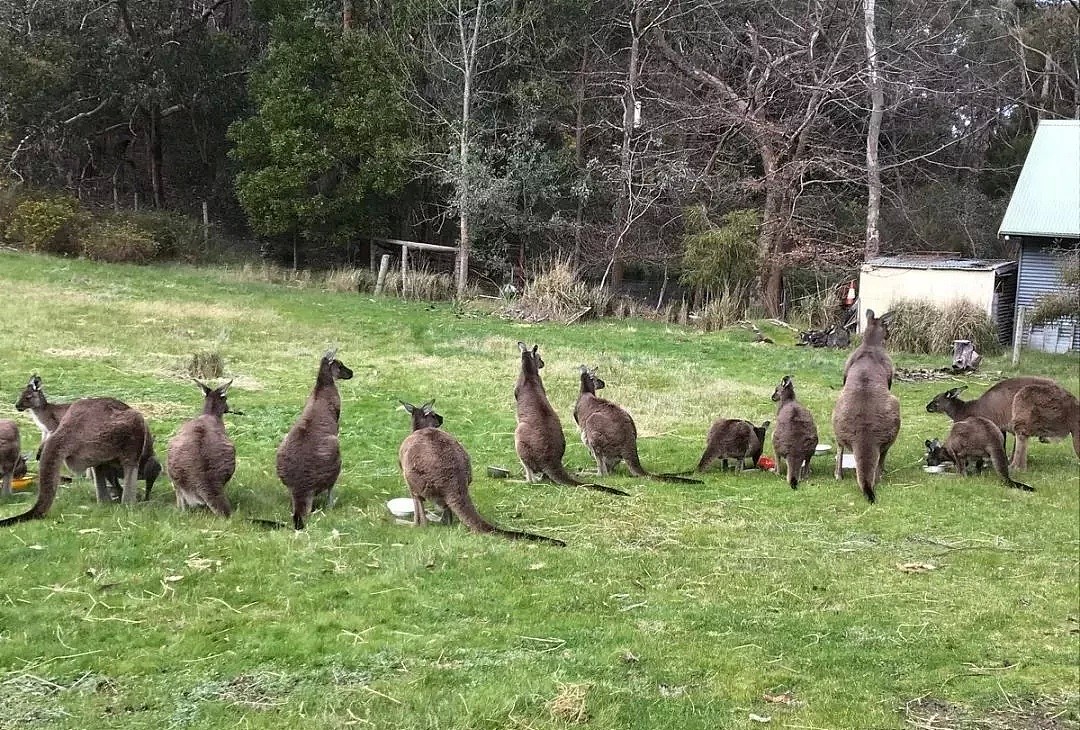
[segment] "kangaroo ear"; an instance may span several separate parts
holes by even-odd
[[[406,411],[407,413],[411,414],[417,409],[413,405],[404,401],[400,400],[398,401]]]
[[[886,326],[890,326],[894,318],[894,314],[890,311],[883,314],[878,318],[880,323]]]
[[[579,371],[581,375],[589,374],[590,372],[589,368],[584,364],[579,365]]]
[[[771,421],[767,420],[762,423],[762,424],[760,428],[763,430],[767,430],[771,423]]]
[[[873,310],[868,308],[866,311],[866,316],[868,323],[874,319],[875,319],[875,314]]]
[[[538,344],[535,344],[532,349],[532,353],[533,355],[537,355],[538,353]]]
[[[954,398],[962,392],[967,389],[967,386],[962,386],[951,389],[945,393],[947,398]]]
[[[932,449],[933,447],[933,442],[930,440],[925,440],[924,444],[927,448],[928,449]]]
[[[792,379],[790,375],[785,375],[782,379],[781,383],[781,387],[787,388],[792,385]]]
[[[323,356],[323,361],[327,362],[331,362],[335,359],[338,348],[335,347],[327,351]]]
[[[204,396],[209,395],[212,389],[202,382],[197,379],[192,379],[200,388],[204,394]]]
[[[41,380],[38,374],[34,373],[30,379],[28,384],[32,390],[41,390]]]
[[[434,399],[425,403],[421,407],[421,412],[425,415],[430,415],[433,411]]]
[[[523,353],[527,352],[528,349],[527,344],[521,341],[518,341],[517,344],[518,347],[520,352]]]
[[[225,397],[234,380],[230,379],[231,380],[222,385],[217,388],[216,391],[221,397]]]

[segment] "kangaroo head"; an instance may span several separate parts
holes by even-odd
[[[538,351],[538,345],[534,345],[530,350],[524,342],[519,341],[517,344],[521,355],[521,365],[524,373],[532,375],[538,375],[540,369],[544,368],[544,362]]]
[[[872,309],[866,309],[867,324],[863,337],[863,344],[874,346],[881,346],[888,339],[889,333],[889,328],[894,316],[892,312],[888,312],[877,317]]]
[[[35,372],[32,376],[24,388],[15,404],[15,408],[19,411],[24,411],[37,408],[43,408],[48,404],[42,386],[42,382],[39,376]]]
[[[200,388],[204,395],[204,406],[203,413],[220,417],[227,413],[232,413],[243,416],[242,412],[231,410],[228,405],[227,398],[227,393],[233,381],[231,380],[224,384],[216,388],[211,388],[207,385],[196,379],[195,382]]]
[[[585,365],[579,366],[582,392],[592,393],[595,394],[596,390],[603,389],[606,384],[597,374],[598,367],[590,369]]]
[[[431,400],[418,407],[403,401],[399,401],[404,408],[412,417],[412,428],[414,431],[426,428],[438,428],[443,424],[444,420],[442,416],[434,411],[434,400]]]
[[[751,425],[754,431],[758,438],[760,443],[764,443],[765,438],[767,430],[770,425],[771,421],[765,420],[760,427]]]
[[[771,397],[772,401],[777,402],[784,400],[794,399],[795,395],[791,375],[785,375],[775,389]]]
[[[353,378],[353,371],[343,364],[340,360],[336,359],[337,347],[325,353],[321,361],[320,370],[325,371],[330,375],[333,380],[347,380]]]
[[[925,461],[928,466],[937,466],[944,462],[951,462],[952,459],[938,439],[926,440],[924,444],[926,448]]]
[[[960,386],[962,387],[953,388],[943,393],[937,395],[926,405],[926,411],[931,413],[942,412],[947,412],[954,405],[961,402],[957,397],[962,391],[966,390],[967,386]]]

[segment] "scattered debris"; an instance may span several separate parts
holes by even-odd
[[[764,716],[758,715],[754,713],[749,713],[749,719],[753,722],[761,723],[763,724],[770,723],[772,719],[771,716]]]
[[[1069,710],[1069,700],[1065,698],[1041,698],[1033,700],[1006,696],[1006,706],[980,712],[975,711],[970,708],[932,697],[922,697],[907,702],[903,708],[904,718],[908,726],[917,730],[1035,730],[1075,730],[1076,724]]]
[[[847,329],[839,325],[834,325],[826,330],[806,330],[798,332],[796,346],[802,346],[840,348],[847,348],[850,344],[850,334]]]
[[[762,332],[754,323],[747,320],[738,321],[739,326],[751,330],[755,336],[755,343],[770,344],[775,344],[775,341],[769,337],[765,336]]]
[[[982,360],[982,355],[976,351],[973,343],[969,340],[954,340],[954,354],[951,369],[954,373],[975,372]]]
[[[659,692],[662,697],[669,698],[680,697],[686,695],[688,691],[688,687],[685,685],[681,685],[673,686],[662,683],[658,685]]]
[[[794,707],[801,707],[804,703],[796,699],[789,690],[779,694],[772,694],[768,692],[763,693],[762,699],[767,702],[777,704]]]
[[[937,570],[938,566],[929,563],[912,562],[908,563],[897,563],[897,569],[906,573],[924,573]]]
[[[586,697],[592,686],[590,683],[563,684],[557,696],[548,702],[548,710],[554,719],[574,724],[582,724],[588,722],[589,716],[586,705]]]

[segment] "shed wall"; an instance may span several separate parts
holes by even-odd
[[[994,318],[994,286],[996,273],[992,271],[941,270],[879,267],[865,265],[861,269],[859,292],[861,312],[871,308],[878,314],[888,311],[894,302],[906,299],[926,299],[940,308],[958,300],[968,300]],[[864,317],[860,316],[860,332],[865,324]]]
[[[1062,290],[1060,248],[1056,249],[1045,239],[1025,239],[1022,243],[1018,275],[1016,302],[1018,306],[1033,307],[1040,296]],[[1024,344],[1047,352],[1060,352],[1067,349],[1080,350],[1080,327],[1075,320],[1061,320],[1050,324],[1031,328],[1025,337]],[[1059,245],[1064,248],[1077,245],[1078,241],[1064,241]]]

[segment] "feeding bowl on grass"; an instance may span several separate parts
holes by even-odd
[[[927,466],[923,466],[923,471],[929,473],[944,473],[947,471],[947,467],[943,464],[937,464],[939,465]]]
[[[11,485],[12,491],[23,491],[30,487],[34,480],[34,475],[28,474],[22,477],[12,479]]]
[[[815,448],[815,455],[819,455],[827,453],[831,451],[832,449],[831,445],[819,443]]]
[[[496,466],[487,466],[487,473],[489,477],[500,479],[508,478],[510,475],[510,470]]]
[[[400,521],[411,523],[414,517],[414,503],[411,497],[399,497],[388,500],[386,505],[391,514]],[[441,521],[441,517],[430,512],[425,512],[426,516],[429,521],[437,522]]]

